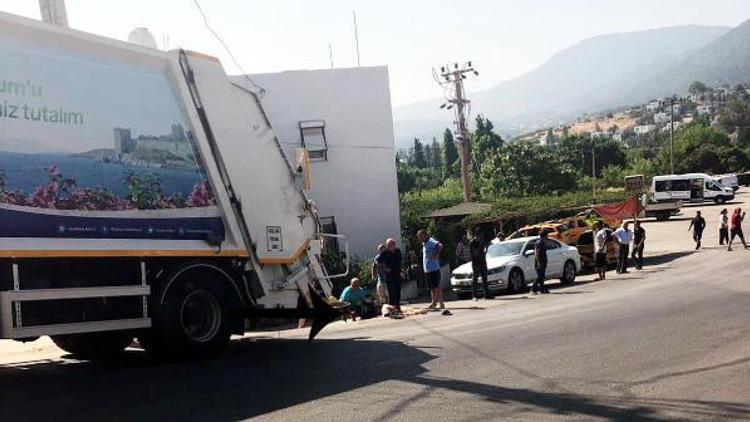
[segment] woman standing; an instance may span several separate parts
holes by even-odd
[[[720,245],[724,245],[725,243],[729,243],[729,227],[728,229],[729,221],[728,211],[725,207],[720,213],[720,222],[719,237]]]
[[[745,212],[744,214],[739,207],[734,210],[733,214],[730,219],[729,224],[730,234],[730,238],[728,246],[728,251],[732,250],[731,246],[732,242],[737,235],[740,239],[745,249],[749,249],[745,241],[741,226],[741,224],[745,216]]]

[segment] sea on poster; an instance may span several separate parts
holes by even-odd
[[[38,45],[0,40],[0,198],[0,237],[207,239],[225,235],[220,214],[196,144],[194,134],[165,72]]]

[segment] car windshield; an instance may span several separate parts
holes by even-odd
[[[525,242],[523,241],[510,241],[492,245],[488,249],[487,256],[491,258],[496,257],[509,256],[513,255],[517,255],[521,253],[521,249]]]

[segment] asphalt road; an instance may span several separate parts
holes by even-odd
[[[491,301],[449,303],[454,315],[445,317],[435,313],[398,320],[377,319],[354,323],[337,323],[328,327],[311,346],[306,344],[304,330],[245,337],[233,342],[226,356],[217,359],[176,364],[155,364],[140,351],[130,350],[120,362],[100,365],[67,358],[45,339],[25,345],[0,340],[0,421],[75,420],[201,420],[230,421],[257,418],[271,420],[560,420],[750,420],[750,251],[728,252],[716,246],[719,206],[703,206],[708,223],[703,250],[693,252],[687,216],[663,223],[647,222],[647,268],[623,275],[610,274],[608,281],[594,282],[586,275],[571,287],[556,287],[550,296],[530,298],[526,295],[503,296]],[[690,216],[697,207],[684,210]]]

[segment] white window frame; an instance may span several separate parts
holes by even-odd
[[[300,138],[301,146],[307,149],[311,161],[326,161],[328,157],[328,148],[325,128],[326,124],[324,120],[308,120],[306,121],[300,121],[299,124]],[[322,139],[322,146],[318,143],[310,145],[310,143],[306,141],[306,133],[310,135],[315,134],[319,134]]]

